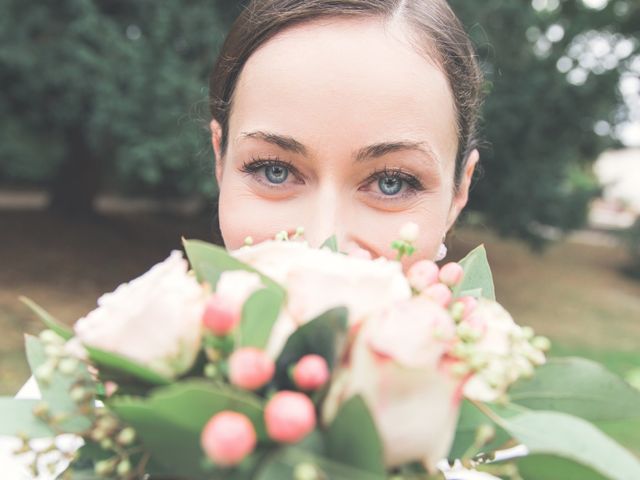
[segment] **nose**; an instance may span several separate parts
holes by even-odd
[[[318,248],[328,239],[335,236],[337,243],[341,250],[346,243],[350,241],[349,216],[349,209],[348,202],[343,201],[338,193],[335,189],[325,188],[310,200],[312,204],[307,210],[307,216],[304,220],[305,234],[304,236],[311,246]]]

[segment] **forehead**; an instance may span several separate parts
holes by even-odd
[[[447,79],[438,66],[412,46],[405,34],[404,26],[397,24],[384,24],[381,20],[332,18],[294,26],[280,32],[254,52],[243,68],[234,93],[230,124],[231,143],[243,131],[264,129],[292,136],[315,149],[340,154],[349,147],[396,139],[427,140],[440,158],[452,163],[457,149],[456,121],[453,99]]]

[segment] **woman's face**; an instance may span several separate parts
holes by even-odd
[[[422,258],[434,258],[443,237],[466,203],[470,179],[479,154],[471,154],[458,194],[454,194],[454,174],[457,138],[453,98],[445,76],[438,67],[411,46],[398,23],[385,26],[378,20],[331,19],[295,26],[279,33],[254,52],[243,68],[235,90],[229,122],[228,148],[215,168],[220,190],[219,213],[221,231],[226,247],[232,249],[242,246],[247,235],[257,242],[267,239],[284,230],[292,234],[300,226],[305,228],[305,238],[312,246],[320,246],[327,238],[335,234],[342,250],[358,245],[375,256],[395,257],[391,246],[403,224],[414,221],[421,229],[416,254],[406,260],[406,265]],[[214,150],[220,160],[220,129],[215,120],[212,124]]]

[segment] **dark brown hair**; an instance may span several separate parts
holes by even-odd
[[[410,28],[410,35],[415,47],[439,64],[447,78],[453,94],[457,118],[458,142],[454,185],[458,186],[469,154],[478,146],[477,130],[483,77],[477,61],[473,46],[461,23],[445,0],[252,0],[233,24],[224,43],[210,78],[210,106],[213,117],[221,126],[221,152],[225,155],[228,139],[228,124],[235,86],[243,67],[253,52],[275,35],[288,27],[322,18],[353,16],[403,20]]]

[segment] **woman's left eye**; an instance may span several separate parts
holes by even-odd
[[[421,183],[416,177],[401,170],[395,170],[386,169],[375,173],[369,178],[368,184],[376,183],[377,188],[383,197],[396,198],[400,198],[415,193],[424,189]]]

